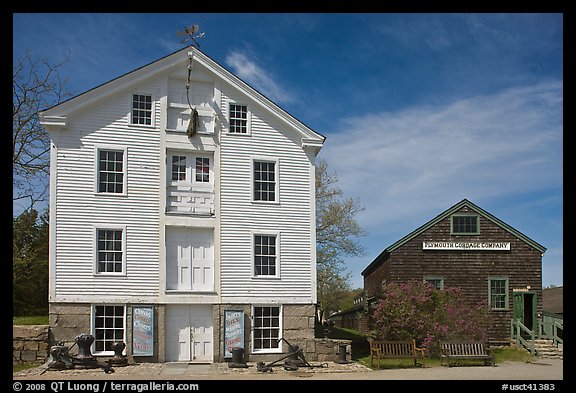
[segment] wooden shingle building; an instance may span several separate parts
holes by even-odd
[[[527,328],[535,330],[538,318],[542,311],[542,257],[546,248],[468,200],[464,199],[385,249],[364,270],[364,292],[369,310],[378,299],[383,287],[392,282],[407,282],[413,280],[428,281],[438,288],[449,287],[458,287],[462,289],[472,305],[486,299],[491,311],[491,324],[489,328],[489,342],[494,343],[510,342],[510,323],[513,317],[520,319]]]

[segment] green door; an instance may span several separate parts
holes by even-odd
[[[532,292],[518,292],[513,294],[513,316],[514,320],[518,320],[525,326],[530,330],[535,330],[537,321],[536,310],[537,301],[536,297],[536,293]]]

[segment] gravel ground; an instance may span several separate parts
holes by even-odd
[[[295,371],[286,371],[281,365],[273,367],[271,372],[260,372],[254,363],[248,363],[248,368],[230,368],[227,363],[201,364],[173,363],[143,363],[121,367],[115,367],[113,373],[107,374],[101,369],[50,370],[43,366],[21,371],[13,374],[13,380],[165,380],[305,380],[451,380],[495,380],[518,381],[554,381],[563,380],[563,361],[558,359],[538,359],[532,363],[516,362],[505,362],[492,366],[427,367],[423,369],[419,367],[398,369],[374,370],[355,362],[340,364],[332,362],[318,363],[311,362],[312,367],[300,367]]]

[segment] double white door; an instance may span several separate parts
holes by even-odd
[[[166,259],[166,289],[177,291],[190,291],[207,292],[214,291],[214,238],[212,229],[194,228],[185,228],[175,227],[166,229],[166,244],[167,248]]]
[[[166,341],[167,345],[166,360],[171,361],[198,362],[212,362],[213,358],[213,330],[212,305],[167,305],[166,312]]]

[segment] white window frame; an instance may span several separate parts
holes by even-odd
[[[168,172],[169,170],[168,176],[169,182],[185,182],[190,176],[190,172],[188,164],[188,156],[184,154],[170,153],[168,160]],[[174,157],[184,158],[184,169],[183,173],[185,178],[183,179],[173,179],[174,169]]]
[[[441,276],[427,275],[423,277],[423,282],[429,283],[433,285],[436,288],[436,286],[429,281],[440,281],[440,288],[437,288],[441,290],[444,289],[444,277]]]
[[[279,177],[280,169],[280,160],[281,159],[277,158],[258,156],[251,156],[250,175],[250,190],[251,194],[250,198],[252,203],[257,204],[269,204],[276,205],[280,204],[280,175]],[[270,201],[256,200],[254,196],[255,189],[254,185],[255,181],[254,173],[255,169],[255,162],[271,162],[275,164],[275,186],[274,190],[275,194],[275,201]]]
[[[273,348],[255,349],[255,339],[254,334],[256,329],[255,324],[256,317],[255,316],[255,309],[259,307],[275,307],[279,308],[279,326],[278,339],[283,338],[283,306],[280,304],[253,304],[251,310],[252,321],[251,328],[251,353],[254,354],[279,353],[283,353],[283,341],[279,341],[278,348]]]
[[[148,128],[150,129],[155,128],[155,121],[156,123],[155,115],[156,101],[155,96],[152,92],[148,91],[132,91],[129,96],[129,102],[128,123],[129,127],[137,127]],[[133,95],[143,95],[151,97],[151,125],[134,123],[133,118]]]
[[[100,224],[98,225],[94,225],[93,230],[93,272],[94,276],[126,276],[126,249],[127,251],[126,242],[127,235],[126,232],[126,225],[104,224]],[[99,272],[98,269],[98,230],[122,230],[122,272]]]
[[[228,127],[227,134],[233,135],[237,135],[250,136],[251,134],[251,114],[250,105],[233,101],[229,101],[228,104],[227,116],[228,122]],[[231,105],[246,106],[246,133],[236,132],[231,131]]]
[[[252,271],[252,278],[260,280],[263,279],[280,279],[281,253],[281,233],[278,231],[251,231],[251,249]],[[257,235],[262,236],[274,236],[276,239],[275,252],[276,250],[275,259],[275,275],[256,275],[256,264],[255,243],[255,239]]]
[[[97,356],[105,356],[114,355],[114,351],[96,351],[96,315],[96,307],[102,306],[105,307],[123,307],[123,341],[126,342],[127,338],[126,336],[127,332],[127,304],[93,304],[91,308],[91,326],[92,334],[95,339],[94,343],[92,345],[92,353]],[[123,353],[126,353],[126,349],[124,349]]]
[[[208,185],[213,184],[213,160],[211,157],[199,155],[195,155],[193,158],[193,175],[194,181],[195,183]],[[197,161],[199,159],[203,160],[208,159],[208,181],[198,180],[198,176],[199,174],[198,172]],[[199,175],[204,176],[204,172]]]
[[[168,152],[167,169],[168,170],[167,179],[169,184],[191,184],[195,187],[201,188],[206,187],[210,188],[214,186],[214,155],[202,154],[195,152],[187,152],[174,150]],[[185,180],[172,180],[172,169],[173,158],[174,156],[186,157],[186,166],[185,170],[186,178]],[[209,159],[209,182],[196,181],[196,159],[198,158]]]
[[[94,166],[95,170],[94,181],[94,195],[117,196],[127,196],[127,183],[128,173],[127,162],[128,150],[126,146],[110,145],[94,145]],[[99,156],[101,150],[114,151],[123,151],[123,193],[107,192],[99,192],[100,172],[100,163]]]

